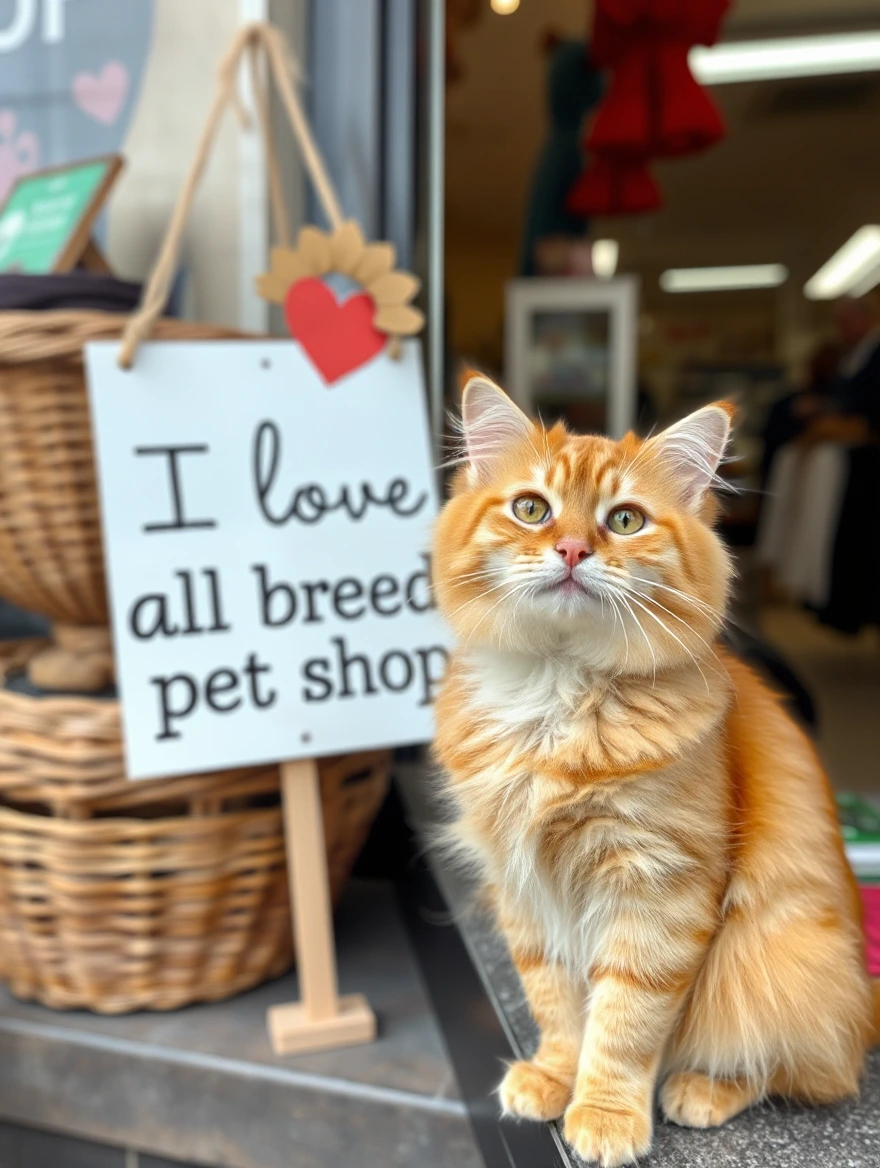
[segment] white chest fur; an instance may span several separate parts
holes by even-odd
[[[691,862],[676,844],[677,829],[699,831],[703,815],[699,803],[711,797],[704,787],[698,796],[684,795],[688,763],[696,751],[706,761],[713,752],[702,740],[690,738],[681,731],[700,703],[689,680],[672,680],[660,693],[634,680],[622,693],[618,683],[590,675],[580,664],[567,657],[546,658],[478,649],[465,656],[468,696],[481,711],[474,747],[492,761],[485,768],[455,784],[461,812],[458,837],[520,920],[527,921],[548,954],[584,972],[593,960],[605,932],[623,902],[633,896],[653,896],[673,874],[677,879]],[[644,770],[643,729],[651,722],[655,739],[660,710],[668,722],[656,766]],[[612,759],[614,773],[589,781],[589,755],[607,762],[617,734],[620,752]],[[716,722],[721,704],[708,702],[703,688],[702,730]],[[554,764],[563,757],[585,765],[574,778]],[[626,758],[634,760],[632,772],[627,771]],[[637,688],[643,705],[634,704]]]
[[[487,740],[510,743],[510,765],[493,766],[459,787],[457,792],[463,812],[458,835],[472,855],[476,857],[509,908],[539,936],[547,954],[576,968],[586,968],[597,943],[597,934],[608,906],[607,899],[585,877],[597,852],[607,844],[610,831],[618,835],[614,809],[603,799],[601,824],[593,806],[584,805],[575,811],[573,820],[566,825],[567,838],[562,855],[548,845],[548,835],[560,825],[546,810],[558,798],[570,797],[571,791],[545,772],[518,767],[512,760],[523,747],[538,755],[550,756],[559,743],[574,735],[577,717],[591,686],[582,666],[570,658],[556,658],[481,649],[466,654],[470,692],[481,713],[481,733]],[[495,826],[489,834],[481,826],[488,822]]]
[[[551,737],[564,736],[570,727],[570,721],[580,706],[589,688],[589,681],[580,662],[572,657],[540,657],[531,654],[507,652],[486,648],[473,650],[467,654],[466,661],[476,705],[482,710],[486,719],[496,723],[500,732],[542,732]]]
[[[510,770],[501,774],[487,771],[457,789],[462,813],[457,825],[457,838],[488,878],[499,895],[505,910],[513,913],[550,958],[563,961],[573,969],[586,970],[595,956],[601,934],[614,909],[614,890],[610,881],[596,877],[598,865],[611,851],[632,846],[628,826],[615,814],[611,798],[606,802],[603,815],[594,807],[577,808],[568,823],[548,815],[547,809],[557,791],[556,784],[546,776]],[[553,836],[561,826],[564,837],[558,849]],[[493,824],[490,833],[483,827],[488,821]]]

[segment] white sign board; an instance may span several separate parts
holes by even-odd
[[[130,371],[118,368],[118,342],[89,344],[86,356],[100,484],[104,538],[129,775],[141,778],[315,756],[428,740],[432,735],[432,696],[446,664],[446,640],[428,589],[430,526],[437,509],[418,342],[407,342],[398,361],[383,353],[327,388],[296,342],[163,342],[143,344]]]

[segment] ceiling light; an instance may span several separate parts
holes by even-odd
[[[617,270],[619,254],[619,245],[616,240],[606,239],[600,239],[593,242],[591,250],[591,257],[592,269],[595,276],[602,279],[608,279],[614,276]]]
[[[861,228],[834,254],[804,286],[805,295],[812,300],[831,299],[847,294],[861,295],[873,288],[880,280],[880,226],[870,225]]]
[[[491,7],[494,12],[500,15],[504,15],[511,14],[517,10],[521,0],[490,0]]]
[[[867,31],[821,36],[809,36],[724,43],[711,47],[694,47],[689,54],[690,67],[698,81],[707,84],[718,84],[880,70],[880,31]]]
[[[870,292],[880,284],[880,261],[865,278],[861,280],[851,288],[848,295],[853,298],[860,298]]]
[[[752,289],[776,287],[784,283],[789,274],[787,268],[780,264],[757,264],[753,265],[672,269],[665,271],[660,278],[660,284],[664,291],[675,293]]]

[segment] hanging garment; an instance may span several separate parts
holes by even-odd
[[[791,443],[778,452],[771,467],[768,489],[759,526],[756,550],[759,564],[772,570],[777,583],[793,598],[816,609],[822,609],[830,597],[834,549],[849,473],[849,450],[840,443],[827,442],[807,449]]]
[[[874,443],[850,449],[849,474],[833,551],[833,560],[828,601],[820,615],[823,622],[844,633],[857,634],[865,625],[880,625],[880,446]]]
[[[874,435],[880,435],[880,331],[874,330],[849,352],[841,364],[839,379],[833,391],[839,410],[843,415],[864,417],[868,422]]]

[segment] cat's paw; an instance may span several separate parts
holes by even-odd
[[[634,1163],[650,1149],[652,1137],[652,1121],[647,1111],[634,1110],[608,1110],[585,1103],[573,1103],[565,1113],[564,1136],[573,1149],[586,1161],[597,1163],[603,1168],[617,1168]]]
[[[517,1117],[545,1121],[554,1120],[562,1116],[571,1098],[572,1084],[554,1076],[535,1064],[527,1061],[519,1061],[510,1066],[499,1088],[499,1094],[504,1112]]]
[[[678,1125],[694,1128],[707,1128],[719,1126],[755,1102],[760,1093],[737,1081],[713,1080],[702,1074],[693,1072],[679,1072],[670,1075],[661,1088],[660,1099],[662,1110],[668,1120]]]

